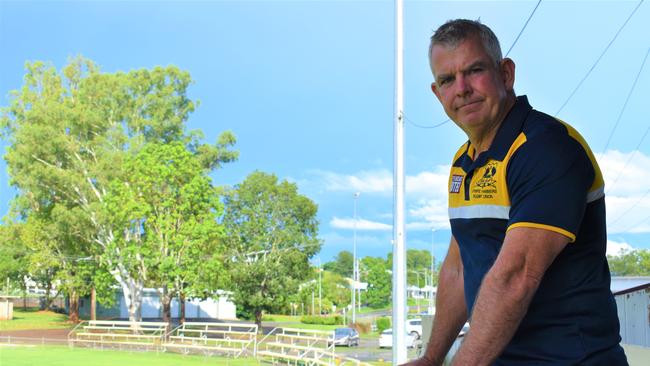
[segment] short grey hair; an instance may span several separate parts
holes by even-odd
[[[502,54],[500,44],[494,32],[487,26],[481,23],[480,20],[455,19],[448,21],[438,28],[431,37],[428,56],[431,68],[433,70],[431,57],[432,51],[434,46],[439,45],[454,48],[464,41],[469,38],[476,37],[480,39],[485,50],[496,65],[502,60]]]

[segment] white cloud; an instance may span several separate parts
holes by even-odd
[[[614,150],[610,150],[598,156],[599,164],[605,180],[607,212],[608,233],[650,233],[650,157],[639,151],[624,153]]]
[[[634,250],[632,246],[627,243],[623,242],[618,242],[610,240],[608,240],[607,243],[607,247],[606,254],[609,256],[618,256],[624,253],[624,252]]]
[[[318,176],[327,191],[357,192],[368,193],[392,193],[392,173],[384,169],[382,170],[362,171],[354,175],[346,175],[333,172],[323,171],[313,171],[312,173]]]
[[[387,224],[358,218],[356,224],[356,229],[362,231],[388,231],[392,230],[392,225]],[[341,229],[354,229],[355,223],[353,218],[339,218],[335,216],[330,222],[330,226],[334,228]]]

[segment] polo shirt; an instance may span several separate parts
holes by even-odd
[[[449,178],[449,213],[452,233],[458,243],[464,270],[465,300],[470,317],[483,278],[496,259],[508,230],[518,227],[541,228],[559,233],[569,238],[570,242],[549,267],[543,278],[526,314],[511,341],[497,360],[496,365],[538,364],[567,365],[628,365],[620,344],[619,325],[616,306],[610,287],[610,275],[606,257],[606,237],[604,180],[593,154],[580,134],[566,123],[533,109],[525,96],[520,96],[502,123],[489,149],[474,158],[474,146],[468,141],[455,154]]]

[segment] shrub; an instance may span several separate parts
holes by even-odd
[[[301,317],[301,323],[308,324],[331,325],[337,325],[342,323],[342,318],[340,315],[328,316],[310,316],[309,315]]]
[[[378,333],[380,333],[387,329],[391,328],[391,319],[388,317],[380,317],[376,319],[376,325]]]

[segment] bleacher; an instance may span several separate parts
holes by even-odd
[[[279,363],[303,363],[306,365],[331,365],[335,364],[336,356],[334,352],[334,331],[328,331],[312,330],[289,328],[276,328],[262,341],[267,340],[263,344],[264,348],[257,351],[257,359],[269,361],[274,364]]]
[[[90,320],[78,324],[68,335],[68,342],[70,346],[74,346],[75,344],[93,346],[93,347],[128,346],[142,348],[159,348],[163,343],[167,327],[167,323],[163,322],[141,322],[98,320]]]
[[[258,328],[256,324],[240,323],[217,323],[185,322],[173,330],[168,335],[167,340],[163,345],[163,349],[173,351],[179,351],[185,354],[192,353],[201,353],[206,355],[219,354],[238,357],[244,354],[254,355],[257,349],[257,334]]]

